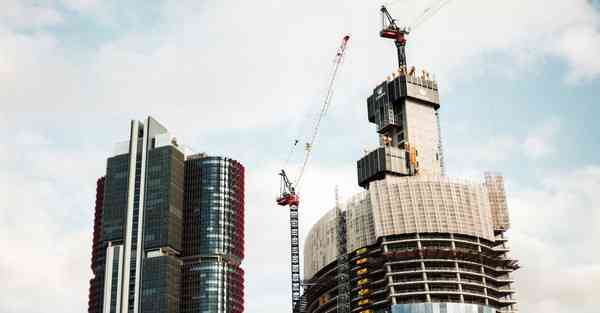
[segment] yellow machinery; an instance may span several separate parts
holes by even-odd
[[[369,250],[365,247],[360,249],[359,248],[356,252],[356,255],[360,255],[365,253]]]

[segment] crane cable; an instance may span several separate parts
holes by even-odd
[[[331,101],[333,94],[335,81],[346,50],[347,44],[350,37],[347,34],[343,39],[334,59],[334,63],[329,82],[327,91],[320,112],[316,118],[312,133],[307,142],[305,148],[305,154],[303,163],[295,183],[296,188],[298,190],[311,155],[312,148],[316,140],[322,119],[326,115],[331,103]]]
[[[438,12],[452,0],[439,0],[439,1],[432,5],[428,7],[416,18],[415,19],[409,28],[413,30],[419,26],[428,19],[433,16]]]
[[[415,29],[423,23],[428,19],[433,16],[445,6],[453,0],[437,0],[432,4],[431,4],[418,15],[413,21],[408,28],[410,32]],[[394,0],[392,1],[388,1],[383,4],[383,6],[389,7],[398,3],[401,0]]]

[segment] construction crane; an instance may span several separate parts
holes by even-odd
[[[406,37],[412,31],[438,12],[442,8],[452,0],[438,0],[424,10],[413,22],[410,26],[403,27],[399,27],[396,23],[397,20],[392,17],[385,5],[381,6],[382,31],[380,31],[380,37],[394,40],[397,50],[399,64],[399,68],[405,69],[407,64],[406,57],[405,48],[407,40]]]
[[[281,179],[280,190],[280,194],[276,201],[278,205],[289,207],[290,215],[290,239],[292,303],[292,313],[304,313],[306,304],[301,301],[302,289],[300,274],[299,237],[299,216],[298,211],[300,200],[297,190],[310,159],[311,152],[316,140],[321,122],[328,110],[330,105],[334,89],[334,84],[347,47],[350,35],[344,36],[335,56],[333,69],[330,78],[327,91],[310,136],[306,144],[306,150],[300,171],[295,184],[291,181],[283,168],[279,174]],[[299,142],[295,139],[294,146]]]

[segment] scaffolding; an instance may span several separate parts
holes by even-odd
[[[351,309],[350,302],[350,282],[347,243],[346,212],[340,209],[338,190],[336,186],[335,198],[336,196],[336,223],[337,221],[336,230],[338,251],[337,264],[337,282],[338,286],[337,313],[350,313]]]

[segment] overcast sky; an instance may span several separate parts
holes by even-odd
[[[380,1],[267,1],[198,1],[0,0],[0,248],[0,313],[86,312],[96,179],[104,174],[106,160],[115,142],[127,139],[129,120],[153,115],[196,152],[226,155],[240,160],[247,168],[246,283],[246,313],[278,313],[290,310],[288,212],[274,203],[279,183],[277,173],[293,140],[306,132],[321,103],[335,51],[343,35],[350,33],[352,37],[330,110],[325,119],[302,190],[301,225],[303,234],[334,202],[334,186],[338,184],[343,199],[357,192],[355,163],[364,150],[378,144],[373,125],[366,120],[366,98],[375,86],[394,70],[396,62],[393,43],[378,38]],[[597,313],[600,306],[600,199],[600,125],[600,9],[597,0],[454,0],[409,36],[407,62],[435,74],[441,89],[441,118],[448,175],[481,179],[485,170],[499,171],[505,175],[513,226],[509,233],[513,254],[523,266],[516,274],[520,312],[569,313]],[[432,1],[397,1],[389,10],[407,24]]]

